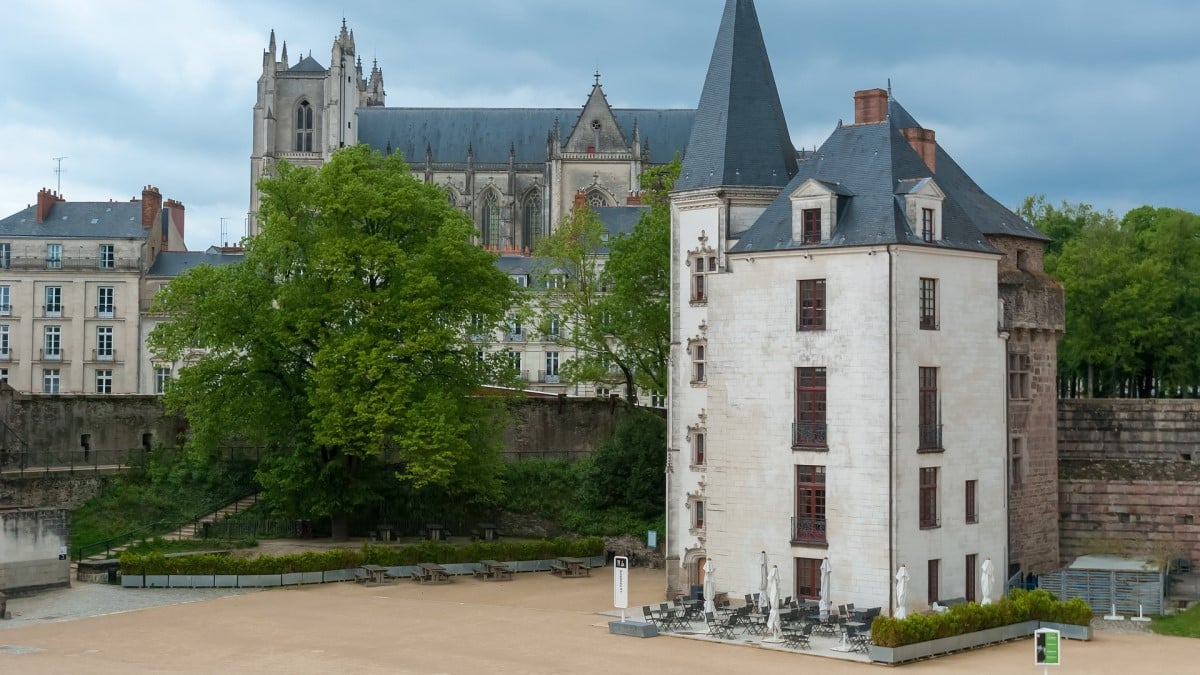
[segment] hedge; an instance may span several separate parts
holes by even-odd
[[[1063,602],[1058,601],[1053,594],[1043,590],[1028,591],[1017,589],[997,602],[986,605],[968,603],[951,606],[945,613],[915,614],[903,619],[878,616],[871,625],[871,639],[874,644],[891,648],[1034,620],[1084,626],[1090,623],[1093,611],[1083,599],[1076,598]]]
[[[507,561],[546,559],[563,556],[584,557],[603,555],[605,550],[602,538],[593,537],[577,540],[559,539],[529,542],[482,542],[459,546],[438,542],[429,542],[399,547],[364,545],[360,550],[340,549],[275,556],[265,555],[249,558],[224,555],[165,556],[158,552],[141,555],[124,552],[120,557],[122,575],[225,575],[282,574],[356,568],[365,564],[374,564],[389,567],[413,565],[423,562],[446,563],[468,563],[488,559]]]

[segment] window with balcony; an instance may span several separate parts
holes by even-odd
[[[0,324],[0,360],[10,360],[12,357],[10,341],[10,326],[7,324]]]
[[[547,320],[546,331],[546,338],[550,340],[557,340],[560,336],[560,320],[559,316],[555,314],[551,314]]]
[[[798,280],[797,331],[813,331],[826,330],[826,283],[825,279]]]
[[[110,369],[97,369],[95,375],[95,390],[97,394],[111,394],[113,390],[113,371]]]
[[[0,316],[12,316],[11,295],[11,287],[8,285],[0,285]]]
[[[821,243],[822,231],[822,212],[820,208],[811,208],[802,210],[803,226],[803,238],[801,243],[808,245],[817,244]]]
[[[938,368],[930,367],[919,367],[918,416],[918,427],[919,437],[918,450],[923,451],[934,451],[942,449],[942,431],[940,423],[939,395],[938,390]]]
[[[44,326],[43,360],[62,360],[61,341],[61,326],[55,325]]]
[[[920,278],[920,292],[919,307],[920,311],[919,322],[920,330],[938,330],[937,293],[937,280],[930,278]]]
[[[967,480],[965,483],[965,492],[964,496],[965,502],[965,522],[969,524],[974,524],[978,523],[977,480]]]
[[[1028,353],[1020,353],[1014,352],[1008,354],[1008,367],[1009,395],[1010,399],[1030,399],[1030,357]]]
[[[932,606],[932,604],[940,599],[940,559],[928,560],[927,569],[927,603]]]
[[[520,318],[514,315],[509,315],[507,322],[506,338],[510,341],[521,341],[524,339],[523,334],[523,329]]]
[[[827,448],[826,397],[826,368],[802,367],[796,369],[796,413],[793,428],[792,446],[798,448]]]
[[[47,244],[46,265],[47,269],[61,269],[62,265],[62,244]]]
[[[170,366],[164,366],[160,365],[155,367],[154,373],[155,375],[155,394],[164,394],[172,378],[172,370]]]
[[[110,361],[114,359],[113,327],[109,326],[96,326],[96,345],[95,356],[96,360],[105,361]]]
[[[940,526],[938,503],[938,479],[939,469],[935,467],[919,469],[919,524],[922,529],[936,528]]]
[[[44,316],[51,317],[61,317],[63,308],[62,305],[62,288],[59,286],[47,286],[44,290],[44,296],[45,302],[43,308]]]
[[[56,368],[52,369],[47,369],[43,370],[43,393],[52,394],[56,394],[60,392],[60,370]]]
[[[99,244],[99,267],[102,269],[113,269],[115,266],[115,246],[111,244]]]
[[[545,379],[546,383],[558,383],[560,380],[559,365],[560,367],[560,353],[556,351],[551,351],[545,353]]]
[[[115,311],[115,291],[114,287],[102,286],[97,288],[97,293],[96,316],[100,318],[113,318]]]
[[[703,432],[694,432],[692,440],[692,447],[693,451],[692,464],[696,466],[706,466],[706,434]]]
[[[798,599],[816,599],[820,597],[821,567],[822,559],[808,558],[795,558],[795,576],[796,582],[795,594]]]
[[[792,541],[800,543],[823,545],[826,543],[826,467],[817,465],[801,465],[796,467],[796,514],[794,518]]]

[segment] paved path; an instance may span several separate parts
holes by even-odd
[[[458,577],[449,585],[430,587],[405,582],[375,587],[341,584],[270,590],[187,604],[154,607],[112,615],[56,623],[32,622],[0,630],[0,672],[108,674],[153,673],[292,674],[323,673],[372,674],[447,673],[611,675],[615,673],[794,675],[799,672],[860,675],[886,673],[884,667],[842,662],[803,654],[677,638],[634,639],[609,635],[606,626],[612,594],[611,573],[606,569],[586,578],[562,579],[544,573],[520,574],[512,582],[490,583]],[[1195,673],[1200,641],[1102,631],[1092,643],[1064,643],[1064,673]],[[1032,641],[1026,640],[901,667],[905,673],[968,673],[972,675],[1034,673]],[[664,572],[635,569],[630,576],[631,605],[660,601]],[[13,612],[24,612],[25,599],[10,601]],[[163,591],[133,591],[135,597],[159,596]],[[201,597],[199,591],[181,591],[181,597]],[[56,605],[52,602],[40,606],[48,613]]]

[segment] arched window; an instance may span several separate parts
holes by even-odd
[[[484,246],[501,246],[501,223],[500,210],[497,197],[495,192],[489,191],[484,198],[482,209],[482,233]]]
[[[592,208],[606,207],[610,206],[604,193],[599,190],[592,190],[587,193],[587,202]]]
[[[313,113],[312,108],[307,101],[302,101],[297,108],[296,113],[296,140],[295,151],[300,152],[313,152]]]
[[[523,204],[523,243],[531,250],[536,247],[542,233],[542,213],[540,192],[534,190],[527,195]]]

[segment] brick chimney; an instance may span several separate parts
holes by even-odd
[[[169,209],[171,217],[171,223],[176,231],[180,242],[184,241],[185,227],[185,206],[180,202],[173,199],[169,199],[165,201],[165,206]],[[164,238],[168,236],[168,233],[164,233]]]
[[[937,147],[935,130],[919,128],[903,128],[901,132],[912,147],[927,165],[931,172],[936,173],[936,155]]]
[[[871,124],[884,122],[887,118],[888,110],[888,92],[883,89],[858,90],[854,95],[855,105],[855,124]]]
[[[46,220],[53,205],[60,202],[65,202],[65,199],[54,192],[44,188],[38,192],[37,199],[36,222],[41,223]]]
[[[627,198],[626,205],[629,206],[642,206],[642,194],[635,192],[631,192]]]
[[[143,188],[141,204],[142,208],[142,225],[144,229],[150,229],[161,223],[161,215],[163,204],[162,196],[157,187],[151,186],[147,186]]]

